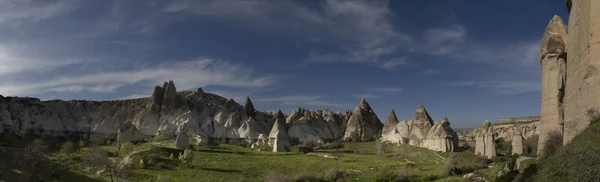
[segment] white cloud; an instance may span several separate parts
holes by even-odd
[[[258,88],[267,86],[272,84],[277,80],[273,77],[265,76],[260,77],[255,76],[246,68],[242,69],[240,65],[232,64],[226,61],[217,61],[206,58],[200,58],[192,61],[171,61],[164,63],[157,67],[125,71],[118,71],[72,75],[68,75],[64,74],[57,77],[45,79],[38,79],[33,82],[22,83],[14,82],[4,84],[0,86],[0,93],[7,95],[17,95],[44,93],[49,91],[72,92],[84,91],[105,92],[112,92],[121,87],[142,82],[148,82],[152,85],[159,84],[166,80],[174,80],[178,90],[186,90],[208,85],[228,86],[233,87]]]
[[[517,94],[533,92],[537,92],[541,91],[541,83],[534,81],[484,81],[480,82],[467,81],[463,82],[459,82],[447,83],[441,84],[447,86],[468,86],[475,87],[487,90],[493,94],[500,95]]]
[[[253,100],[253,102],[258,103],[273,103],[281,105],[285,105],[302,106],[306,107],[309,106],[334,107],[340,108],[345,107],[348,105],[334,103],[326,101],[323,100],[324,95],[289,95],[289,96],[267,97],[258,98]]]

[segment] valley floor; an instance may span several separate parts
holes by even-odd
[[[448,167],[449,153],[434,152],[426,149],[409,146],[384,145],[378,148],[376,142],[344,143],[343,148],[339,149],[316,150],[305,154],[301,152],[292,152],[278,153],[259,151],[239,146],[222,144],[215,146],[193,147],[193,160],[190,166],[183,166],[177,158],[183,150],[174,148],[174,142],[171,140],[162,142],[146,143],[135,145],[135,150],[129,157],[134,158],[132,165],[136,167],[132,181],[259,181],[264,181],[275,172],[290,179],[296,179],[300,176],[312,176],[320,179],[327,180],[328,173],[335,169],[345,169],[345,176],[342,181],[377,181],[394,180],[400,175],[411,181],[464,181],[461,175],[447,175]],[[90,151],[90,147],[84,147],[69,155],[56,151],[48,154],[48,158],[52,163],[57,164],[62,170],[58,181],[111,181],[106,173],[98,175],[96,171],[92,171],[85,159]],[[475,169],[482,166],[480,160],[469,151],[455,153],[464,168]],[[12,181],[21,175],[14,165],[7,162],[1,179]],[[128,155],[123,154],[118,155],[116,148],[112,146],[101,146],[103,150],[109,152],[112,160],[119,161]],[[144,159],[145,163],[143,168],[139,168],[139,159]],[[490,173],[495,173],[498,169],[485,169]],[[10,161],[5,154],[2,161]],[[10,152],[10,147],[5,147],[4,152]]]

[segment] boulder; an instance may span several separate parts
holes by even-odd
[[[372,109],[370,105],[366,101],[364,97],[363,97],[358,105],[355,109],[353,114],[349,117],[343,140],[350,141],[360,142],[365,141],[370,141],[374,139],[374,137],[380,136],[383,125],[380,121],[375,113]]]

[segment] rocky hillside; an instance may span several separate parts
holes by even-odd
[[[292,140],[302,141],[307,140],[322,142],[326,140],[341,139],[352,141],[369,141],[380,134],[382,125],[366,101],[362,99],[354,113],[349,111],[343,112],[334,112],[328,109],[313,111],[301,108],[286,116],[279,110],[274,113],[256,110],[248,97],[243,106],[232,100],[210,93],[206,93],[200,88],[196,91],[187,91],[177,92],[174,82],[170,81],[160,86],[156,86],[151,97],[138,99],[107,101],[89,101],[79,100],[65,101],[57,100],[41,101],[36,98],[6,97],[0,97],[0,132],[13,133],[20,136],[30,135],[41,136],[57,136],[80,137],[94,141],[110,139],[138,141],[163,133],[177,134],[183,125],[188,130],[187,134],[201,138],[212,139],[227,138],[230,143],[249,143],[259,139],[268,137],[273,129],[276,119],[281,121],[279,128],[286,130],[284,133]]]
[[[510,118],[502,118],[498,121],[495,122],[490,126],[494,133],[495,139],[501,139],[507,141],[511,141],[516,134],[520,134],[524,138],[528,138],[538,134],[538,130],[537,127],[540,120],[540,116],[526,116],[528,117]],[[472,130],[462,130],[457,132],[461,142],[465,142],[471,144],[475,142],[476,131],[479,128],[476,128]]]

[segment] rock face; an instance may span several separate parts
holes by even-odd
[[[475,152],[476,155],[483,156],[489,159],[491,159],[496,156],[495,148],[494,131],[489,120],[485,120],[482,125],[482,127],[477,129],[475,141],[476,141]]]
[[[600,1],[592,0],[579,0],[575,1],[569,0],[567,4],[570,4],[568,33],[566,45],[567,58],[566,71],[566,82],[564,100],[564,140],[563,144],[567,144],[570,140],[588,126],[590,118],[585,114],[588,109],[597,109],[600,104],[600,77],[599,73],[600,59],[600,11],[596,11],[600,8]]]
[[[459,139],[457,133],[450,127],[450,123],[445,116],[440,122],[433,124],[433,122],[423,105],[419,105],[416,112],[414,120],[408,120],[398,121],[395,112],[392,110],[382,130],[382,141],[398,144],[407,144],[415,146],[427,148],[431,150],[445,152],[451,152],[458,148]]]
[[[381,130],[383,125],[380,121],[375,113],[370,106],[363,97],[358,105],[355,109],[353,114],[348,120],[346,130],[343,139],[347,141],[356,141],[354,142],[369,141],[373,139],[373,138],[381,135]]]
[[[539,128],[539,137],[538,148],[541,149],[547,138],[549,133],[558,131],[562,133],[563,123],[563,98],[565,94],[564,91],[566,83],[566,48],[568,40],[566,33],[566,27],[561,18],[555,15],[548,25],[542,40],[542,46],[540,51],[540,55],[542,67],[542,91],[541,118]],[[538,150],[539,155],[543,150]]]

